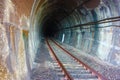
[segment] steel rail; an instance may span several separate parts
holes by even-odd
[[[64,73],[65,77],[67,77],[67,80],[74,80],[69,74],[61,62],[57,57],[55,53],[49,43],[48,39],[46,39],[46,42],[54,58],[57,62],[61,68]]]
[[[93,74],[97,76],[98,78],[98,80],[108,80],[108,79],[104,77],[96,71],[83,62],[79,59],[77,58],[68,51],[62,47],[55,41],[51,39],[51,41],[64,51],[69,55],[76,61],[80,64],[83,64],[81,65],[92,72],[92,74]]]

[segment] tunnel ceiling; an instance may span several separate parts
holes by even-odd
[[[77,7],[80,5],[80,0],[62,0],[64,1],[59,0],[55,0],[51,2],[49,2],[49,1],[43,4],[43,9],[42,14],[43,18],[44,16],[48,16],[52,19],[58,20],[58,21],[62,19],[68,15],[73,11],[71,10],[75,10],[73,9]]]
[[[45,2],[41,5],[41,9],[42,9],[40,13],[41,13],[41,16],[39,16],[39,23],[40,21],[43,27],[42,29],[44,29],[41,31],[49,31],[49,33],[50,33],[54,34],[56,30],[57,32],[59,28],[58,26],[57,28],[57,24],[61,24],[59,23],[68,16],[69,16],[76,10],[80,12],[78,13],[82,16],[83,15],[82,11],[78,10],[81,9],[86,8],[90,8],[92,9],[98,6],[98,5],[100,1],[98,0],[61,0],[63,1],[59,0],[49,0]],[[47,33],[43,32],[43,33],[48,34],[48,32]],[[46,30],[46,29],[50,29],[51,30]],[[52,29],[55,28],[57,29]],[[94,5],[93,3],[94,1]]]
[[[72,12],[83,7],[94,8],[97,6],[98,6],[98,5],[100,1],[98,0],[62,0],[64,1],[58,0],[51,0],[53,1],[49,0],[47,1],[43,4],[42,3],[42,8],[43,8],[41,12],[41,16],[45,17],[45,19],[47,15],[48,16],[52,19],[60,21],[71,14]]]

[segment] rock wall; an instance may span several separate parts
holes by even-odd
[[[24,33],[23,29],[24,30],[28,31],[29,21],[28,17],[24,15],[18,16],[19,14],[16,12],[19,11],[15,9],[17,9],[14,3],[13,4],[13,0],[4,0],[0,1],[0,80],[30,80],[29,77],[29,73],[28,73],[30,70],[30,66],[28,70],[28,64],[30,64],[30,59],[26,58],[27,54],[26,56],[26,51],[28,50],[28,46],[27,48],[24,43],[25,38],[23,38],[23,33]],[[29,37],[27,36],[29,35],[25,36],[25,37]]]

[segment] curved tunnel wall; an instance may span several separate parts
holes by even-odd
[[[45,23],[45,18],[47,22],[47,18],[59,24],[51,25],[49,26],[57,26],[55,27],[59,30],[55,33],[54,38],[54,39],[67,44],[76,48],[84,52],[100,59],[114,65],[119,66],[120,64],[120,39],[119,37],[120,33],[119,24],[120,26],[119,20],[117,21],[112,21],[114,19],[110,19],[108,18],[111,18],[120,16],[120,5],[119,0],[111,0],[107,1],[105,0],[101,0],[100,4],[95,8],[94,9],[90,9],[83,6],[79,8],[74,9],[77,6],[74,6],[74,8],[70,8],[68,11],[68,15],[66,16],[65,17],[66,13],[62,13],[64,14],[62,18],[58,17],[59,16],[58,14],[57,18],[52,16],[54,15],[52,14],[57,14],[57,11],[52,11],[49,7],[50,5],[54,5],[55,3],[55,1],[51,2],[44,1],[40,1],[37,7],[34,7],[34,9],[36,13],[33,13],[32,18],[33,18],[30,35],[31,39],[30,38],[31,45],[33,49],[30,51],[35,52],[37,52],[37,48],[41,42],[44,37],[42,36],[41,29],[42,28],[46,27],[42,24]],[[72,13],[69,13],[71,9],[72,10],[73,10]],[[105,19],[109,19],[110,22],[106,20]],[[87,24],[85,25],[80,25],[82,24]],[[102,19],[103,21],[103,22],[101,21]],[[69,4],[68,2],[67,4]],[[65,9],[67,9],[66,7]],[[52,17],[50,17],[51,15]],[[33,55],[35,55],[34,53]]]
[[[111,22],[103,23],[99,24],[99,23],[92,25],[83,26],[81,29],[82,26],[80,26],[77,28],[76,29],[74,25],[80,24],[84,24],[90,22],[94,22],[105,19],[113,17],[116,17],[120,15],[120,10],[118,8],[120,4],[116,1],[112,1],[113,0],[109,1],[104,1],[96,8],[92,10],[86,10],[86,14],[81,16],[78,11],[75,11],[69,16],[60,22],[63,27],[67,29],[63,29],[62,33],[59,35],[61,39],[63,35],[60,35],[63,34],[64,34],[65,38],[64,43],[66,43],[72,46],[81,50],[86,53],[99,58],[102,60],[103,60],[115,65],[120,65],[120,56],[119,52],[120,46],[119,47],[120,40],[119,36],[120,32],[119,25],[120,25],[119,21],[117,22]],[[74,28],[67,28],[65,27],[70,27],[73,26]],[[60,41],[62,40],[60,39],[59,39]]]
[[[80,27],[76,28],[69,29],[63,30],[61,34],[65,34],[65,38],[64,43],[70,44],[70,45],[83,51],[88,54],[92,54],[90,55],[100,58],[102,60],[106,61],[115,65],[120,65],[120,59],[118,57],[120,56],[119,51],[120,48],[119,43],[119,34],[120,30],[118,26],[120,25],[120,23],[118,22],[109,22],[107,23],[99,24],[84,26],[83,26],[82,30]],[[79,24],[84,24],[88,22],[93,22],[105,19],[107,18],[116,17],[120,15],[120,10],[118,8],[120,4],[114,1],[103,1],[98,7],[92,10],[86,10],[88,11],[83,13],[87,13],[83,16],[79,15],[79,12],[77,11],[75,11],[69,16],[62,21],[61,20],[61,25],[65,27],[70,27]],[[60,35],[61,37],[62,39],[62,35]],[[92,28],[89,27],[91,26]],[[86,28],[88,29],[83,29]]]

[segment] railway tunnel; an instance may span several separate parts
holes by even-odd
[[[52,64],[55,62],[52,55],[49,47],[47,44],[46,39],[48,40],[54,51],[58,57],[64,53],[64,52],[59,49],[51,40],[55,41],[65,49],[74,55],[71,57],[75,57],[83,62],[83,65],[87,71],[88,70],[93,71],[93,75],[97,75],[100,80],[120,80],[120,67],[119,69],[120,63],[120,37],[119,39],[120,33],[120,0],[1,0],[0,5],[0,62],[0,80],[60,80],[60,78],[66,76],[64,71],[58,74],[57,70],[53,67],[56,67]],[[91,79],[85,78],[81,80],[97,80],[95,76]],[[68,57],[67,56],[64,58],[60,57],[61,61]],[[79,76],[75,79],[79,80]],[[72,62],[71,64],[68,65],[72,66]],[[104,77],[105,78],[101,78],[101,76]],[[71,78],[67,80],[72,80]],[[75,74],[79,74],[74,72]]]

